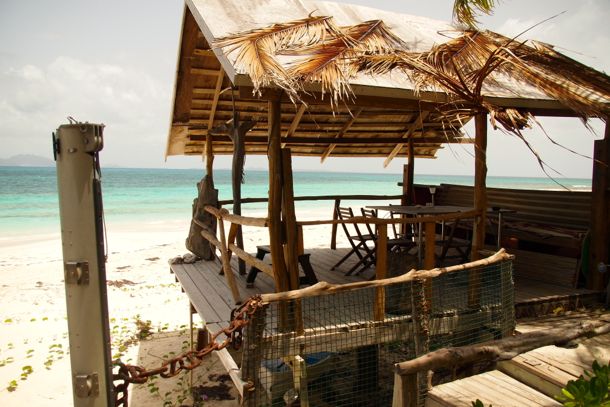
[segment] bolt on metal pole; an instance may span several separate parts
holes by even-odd
[[[106,285],[103,213],[98,153],[103,147],[103,125],[86,123],[62,124],[53,135],[53,147],[56,160],[65,286],[72,375],[74,407],[114,405],[112,386],[112,371]]]

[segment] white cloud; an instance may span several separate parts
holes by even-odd
[[[585,0],[583,1],[573,1],[565,5],[554,4],[551,8],[537,12],[532,15],[528,13],[528,17],[513,17],[520,13],[513,13],[512,17],[504,20],[495,30],[505,35],[513,36],[531,28],[522,38],[534,39],[549,43],[556,46],[557,50],[567,55],[599,70],[610,71],[610,57],[606,51],[610,48],[610,31],[598,28],[607,26],[610,15],[610,9],[606,0]],[[561,11],[565,12],[548,21],[534,27],[537,24]]]
[[[170,84],[161,84],[157,79],[129,67],[105,64],[92,64],[75,58],[58,57],[46,66],[25,65],[8,69],[0,74],[0,86],[3,90],[0,96],[0,139],[11,146],[14,153],[27,153],[44,154],[49,146],[47,136],[59,125],[66,122],[66,116],[73,116],[76,120],[107,123],[108,149],[124,151],[126,145],[133,149],[139,145],[150,149],[150,138],[155,136],[154,147],[163,146],[168,124],[168,113],[170,101]],[[162,152],[154,151],[145,158],[152,162],[161,162]],[[111,142],[112,138],[122,143],[121,147]]]

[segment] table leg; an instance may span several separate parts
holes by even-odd
[[[502,213],[500,210],[498,213],[498,222],[497,241],[497,249],[499,250],[501,246],[501,242],[502,224]]]
[[[418,251],[418,266],[421,267],[423,262],[422,247],[422,224],[420,221],[418,224],[418,239],[417,243]]]

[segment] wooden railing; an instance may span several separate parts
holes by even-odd
[[[351,195],[326,195],[302,196],[294,197],[294,201],[333,201],[334,205],[332,211],[333,219],[337,220],[337,213],[336,208],[340,206],[342,200],[380,201],[381,200],[385,201],[392,200],[402,200],[404,195],[363,195],[353,194]],[[337,228],[337,224],[332,224],[330,249],[336,249]],[[268,198],[243,198],[240,202],[244,204],[251,203],[259,203],[268,202]],[[229,205],[233,203],[233,200],[222,200],[218,202],[221,205]]]
[[[211,231],[207,230],[204,224],[199,224],[202,228],[202,236],[220,250],[223,270],[234,299],[236,303],[241,303],[241,298],[230,264],[230,258],[234,253],[249,266],[253,266],[272,277],[277,285],[279,267],[270,266],[238,247],[235,242],[239,226],[269,227],[269,222],[267,218],[246,217],[232,214],[224,208],[219,209],[209,205],[204,209],[218,219],[219,238]],[[426,233],[424,268],[429,269],[434,268],[435,252],[435,227],[437,222],[479,217],[479,213],[473,210],[459,213],[398,219],[386,218],[374,218],[356,217],[346,220],[337,219],[297,221],[297,227],[320,225],[357,224],[366,224],[375,225],[378,231],[376,261],[376,279],[381,280],[387,278],[388,260],[388,243],[387,226],[394,224],[421,224]],[[224,224],[224,220],[231,223],[227,239]],[[378,290],[379,303],[383,304],[383,290]],[[472,297],[475,302],[479,295],[476,291],[472,291]],[[481,285],[472,283],[473,290]],[[378,308],[382,313],[383,307]],[[384,317],[381,312],[379,318]]]

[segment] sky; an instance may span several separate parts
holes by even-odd
[[[0,159],[20,154],[33,154],[52,158],[51,133],[71,116],[78,120],[105,124],[105,144],[101,157],[102,165],[126,167],[204,168],[200,157],[163,157],[169,125],[179,41],[184,3],[179,0],[62,0],[46,1],[1,0],[0,6]],[[555,45],[561,52],[601,71],[610,72],[610,2],[606,0],[505,0],[499,3],[493,16],[480,18],[481,26],[511,37],[551,17],[556,16],[525,33],[521,38],[532,38]],[[488,174],[496,176],[545,176],[534,157],[520,140],[490,128],[488,147]],[[527,130],[525,135],[554,171],[549,172],[556,177],[591,178],[592,159],[576,155],[552,144],[539,129]],[[592,156],[593,140],[603,137],[604,127],[599,119],[591,122],[595,132],[589,132],[577,118],[539,118],[546,133],[565,146],[585,156]],[[469,175],[474,171],[472,146],[445,146],[436,159],[416,159],[416,173]],[[407,160],[396,158],[388,168],[383,168],[383,159],[356,160],[331,158],[320,164],[319,159],[294,157],[294,170],[378,172],[399,173]],[[340,1],[442,20],[450,20],[453,2],[449,0],[350,0]],[[247,157],[246,168],[267,168],[266,157]],[[230,168],[230,157],[217,157],[214,168]],[[468,125],[465,130],[474,137],[473,125]]]

